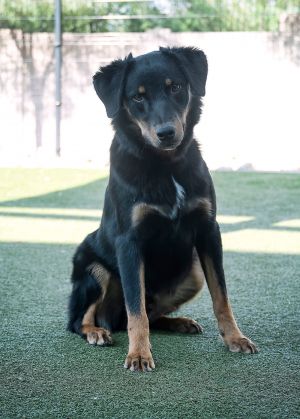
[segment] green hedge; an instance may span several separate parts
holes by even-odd
[[[299,0],[230,0],[170,0],[168,5],[164,9],[158,1],[148,2],[137,2],[103,3],[90,0],[63,0],[63,31],[68,32],[79,32],[83,33],[116,31],[133,32],[142,32],[148,29],[159,27],[170,28],[174,32],[189,31],[235,31],[240,30],[249,31],[273,31],[278,29],[281,13],[299,13],[300,9]],[[54,24],[54,0],[2,0],[0,4],[0,28],[20,29],[26,32],[52,32]],[[116,16],[124,15],[124,19],[99,19],[99,17]]]

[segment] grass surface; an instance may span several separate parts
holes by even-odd
[[[97,228],[106,181],[105,174],[97,171],[71,170],[41,170],[1,169],[0,174],[0,248],[1,302],[0,415],[4,418],[24,417],[91,418],[239,418],[243,417],[264,418],[300,418],[299,397],[299,370],[300,212],[300,177],[295,175],[240,173],[215,173],[214,178],[217,190],[221,228],[223,233],[225,266],[230,297],[240,328],[258,344],[260,351],[257,355],[232,354],[228,352],[219,339],[208,292],[181,309],[180,313],[193,317],[204,326],[204,335],[188,336],[159,332],[152,333],[152,342],[157,369],[151,374],[131,373],[122,368],[127,350],[127,333],[114,334],[115,345],[110,348],[91,347],[78,337],[65,332],[72,253],[85,234]]]

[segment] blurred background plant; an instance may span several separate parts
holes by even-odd
[[[65,0],[62,5],[63,23],[63,31],[79,33],[112,32],[140,32],[159,27],[169,28],[174,32],[199,31],[278,31],[282,13],[297,13],[300,9],[300,0],[163,0],[112,0],[108,1],[78,0]],[[53,32],[54,2],[50,0],[29,1],[25,0],[3,0],[0,4],[0,19],[2,28],[19,29],[25,32]]]

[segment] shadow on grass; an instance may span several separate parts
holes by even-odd
[[[38,218],[51,219],[68,220],[89,221],[98,221],[101,216],[101,211],[103,211],[99,209],[99,216],[77,215],[55,214],[47,213],[47,212],[39,214],[34,213],[22,212],[13,212],[9,211],[1,212],[1,205],[0,208],[0,217],[20,217],[36,219]]]
[[[273,226],[277,222],[299,217],[297,192],[300,185],[300,176],[244,173],[235,174],[229,173],[214,173],[213,177],[215,182],[219,207],[218,213],[231,216],[242,215],[253,216],[253,220],[221,224],[223,233],[251,228],[266,229],[272,228],[277,230],[300,231],[298,227],[288,227]],[[87,183],[87,184],[26,198],[4,201],[0,203],[0,215],[4,216],[36,218],[73,219],[93,221],[98,220],[99,216],[92,214],[47,213],[47,208],[99,210],[103,207],[105,191],[108,181],[108,177]],[[27,208],[23,212],[6,210],[1,211],[1,207]],[[43,213],[31,213],[28,208],[42,209]]]
[[[19,207],[42,208],[67,208],[90,209],[95,209],[97,210],[103,207],[105,189],[108,182],[108,177],[107,177],[82,185],[52,192],[32,197],[6,201],[2,201],[0,204],[0,211],[2,207]]]

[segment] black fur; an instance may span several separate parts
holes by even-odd
[[[199,120],[201,111],[201,96],[204,96],[207,73],[207,62],[204,53],[194,48],[162,48],[158,51],[134,58],[130,55],[124,60],[119,60],[101,69],[94,77],[95,90],[104,104],[116,132],[111,147],[111,162],[109,182],[106,192],[103,215],[99,229],[87,237],[79,247],[74,258],[73,289],[70,301],[69,330],[80,333],[80,325],[84,312],[101,294],[101,288],[86,270],[94,260],[104,265],[122,287],[124,298],[129,311],[136,314],[140,311],[139,268],[140,261],[144,261],[147,306],[154,294],[175,289],[191,269],[193,249],[196,248],[200,259],[205,252],[213,260],[222,293],[227,294],[222,265],[222,251],[220,234],[216,219],[216,201],[211,177],[193,135],[193,128]],[[118,299],[110,306],[106,322],[111,330],[127,325],[123,300]],[[180,205],[176,182],[184,191],[184,202],[191,202],[202,197],[211,203],[211,209],[209,213],[200,208],[187,212]],[[165,216],[157,212],[150,213],[134,227],[132,219],[133,208],[140,203],[154,205],[165,211]],[[168,130],[165,137],[158,137],[160,130]],[[119,318],[117,322],[114,315],[117,311]]]

